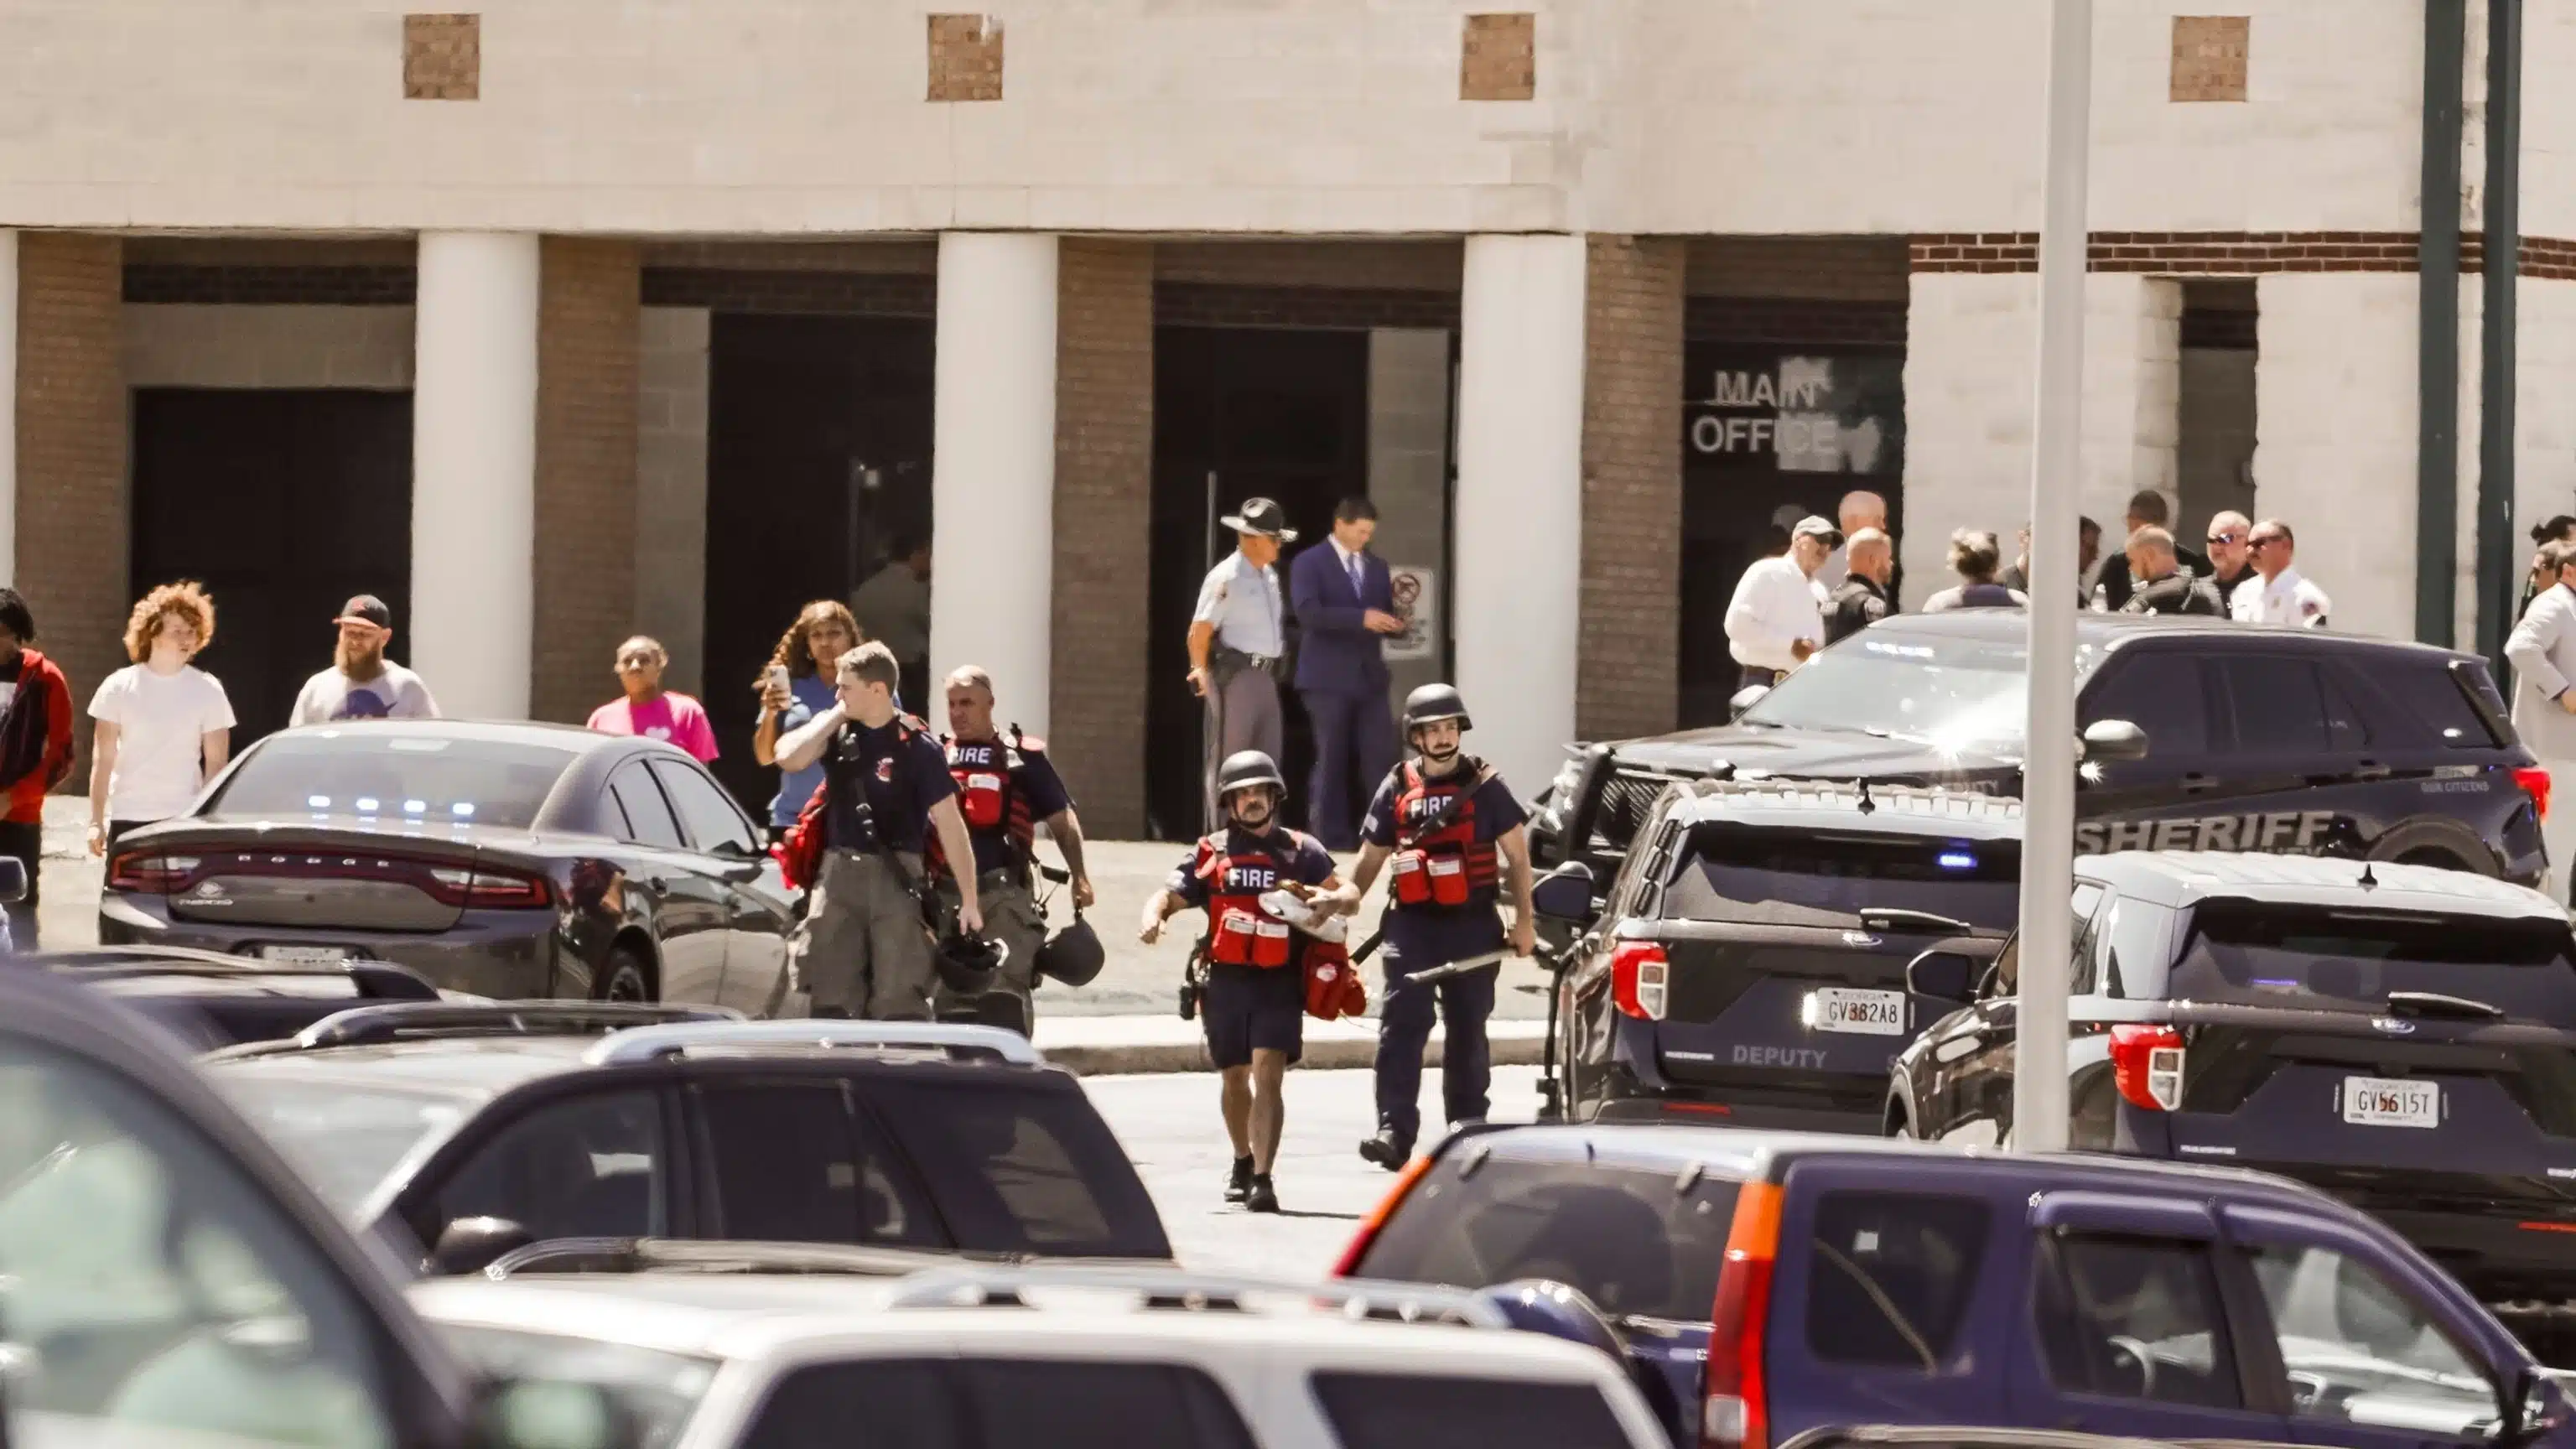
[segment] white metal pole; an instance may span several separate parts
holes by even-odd
[[[2024,1152],[2062,1151],[2068,1136],[2067,1054],[2075,772],[2074,641],[2086,255],[2092,0],[2052,0],[2042,216],[2035,446],[2032,472],[2028,628],[2028,674],[2013,1141]]]

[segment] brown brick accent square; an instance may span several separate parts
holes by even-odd
[[[1003,99],[1004,41],[1002,22],[989,15],[935,14],[928,16],[929,102],[999,101]]]
[[[479,40],[479,14],[408,14],[404,16],[404,95],[407,100],[479,100],[480,45]]]
[[[1470,14],[1464,17],[1460,98],[1469,101],[1528,101],[1535,96],[1535,14],[1526,12]]]
[[[536,626],[533,634],[531,717],[578,724],[612,692],[609,672],[616,646],[635,629],[635,555],[640,365],[640,249],[629,242],[546,236],[541,243],[534,569]]]
[[[2173,18],[2170,93],[2171,102],[2246,102],[2250,19],[2243,16],[2177,16]]]
[[[1682,238],[1595,236],[1588,241],[1587,268],[1577,737],[1611,739],[1667,732],[1677,719],[1681,582],[1683,394],[1686,244]]]

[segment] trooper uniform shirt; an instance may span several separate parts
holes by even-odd
[[[1858,632],[1892,612],[1887,595],[1873,579],[1855,575],[1847,578],[1830,596],[1825,622],[1825,642],[1829,645]]]
[[[1215,624],[1214,645],[1273,660],[1285,652],[1283,603],[1275,567],[1253,565],[1249,557],[1238,550],[1219,562],[1204,579],[1192,620]]]
[[[852,721],[839,731],[827,752],[825,766],[831,794],[825,812],[828,848],[835,850],[874,851],[879,837],[870,835],[871,822],[888,850],[915,855],[924,849],[929,812],[941,801],[955,796],[956,786],[941,746],[918,722],[900,718],[874,730]],[[856,807],[863,797],[869,810],[864,818]]]
[[[2207,581],[2196,577],[2187,569],[2136,587],[2118,611],[2126,614],[2226,616],[2216,591]]]
[[[2295,624],[2312,628],[2326,628],[2331,605],[2329,598],[2321,588],[2303,578],[2295,567],[2287,567],[2267,583],[2258,575],[2251,576],[2239,585],[2232,599],[2231,617],[2244,622]]]
[[[1008,771],[1008,788],[1022,798],[1030,821],[1038,823],[1073,807],[1069,794],[1044,752],[1042,742],[1023,735],[1015,750],[1009,740],[955,741],[948,747],[949,769],[966,768]],[[1017,869],[1020,863],[1007,814],[999,825],[968,829],[978,874]]]

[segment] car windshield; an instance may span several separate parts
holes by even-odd
[[[1920,742],[1939,750],[1960,751],[2018,747],[2026,702],[2026,650],[2020,643],[1914,634],[1880,636],[1872,629],[1814,656],[1748,709],[1738,723],[1807,730],[1860,732]],[[2075,663],[2079,681],[2091,668],[2097,651],[2080,645]]]
[[[718,1360],[583,1338],[457,1323],[437,1323],[439,1333],[466,1363],[493,1381],[590,1385],[612,1394],[636,1417],[639,1432],[636,1449],[662,1449],[676,1441],[717,1375]]]
[[[380,1185],[420,1147],[444,1136],[467,1114],[467,1105],[447,1096],[273,1077],[254,1070],[217,1065],[210,1075],[239,1111],[269,1138],[317,1191],[343,1214],[353,1216],[367,1208]]]
[[[364,726],[291,732],[269,737],[248,753],[203,810],[205,818],[289,820],[351,816],[383,823],[527,828],[576,751],[570,748],[524,742],[398,734]]]
[[[2474,920],[2390,912],[2307,909],[2265,903],[2213,900],[2194,909],[2186,945],[2173,971],[2169,994],[2175,998],[2372,1012],[2389,1011],[2392,993],[2422,993],[2421,1009],[2431,997],[2458,998],[2494,1008],[2513,1019],[2576,1027],[2576,944],[2566,920]]]
[[[2019,845],[2008,841],[1953,841],[1936,838],[1724,825],[1697,827],[1690,838],[1689,853],[1663,898],[1661,918],[1832,927],[1853,927],[1864,909],[1927,913],[1994,930],[2011,930],[2017,917]]]

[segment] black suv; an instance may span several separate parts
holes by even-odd
[[[2576,943],[2567,914],[2536,891],[2455,871],[2323,859],[2155,851],[2077,861],[2068,1094],[2073,1148],[2259,1168],[2306,1181],[2384,1219],[2489,1301],[2576,1297]],[[1888,1086],[1889,1131],[1972,1146],[2011,1139],[2018,951],[2012,946],[1990,966],[1929,953],[1910,969],[1914,990],[1971,998],[1902,1053]]]
[[[2084,614],[2077,621],[2078,722],[2088,738],[2079,780],[2076,850],[2085,854],[2164,848],[2329,854],[2455,867],[2530,885],[2542,876],[2540,822],[2548,781],[2514,734],[2484,663],[2473,656],[2411,643],[2204,619]],[[1581,749],[1559,774],[1531,825],[1540,864],[1581,858],[1606,880],[1665,787],[1675,779],[1793,777],[1922,785],[2018,796],[2026,684],[2025,620],[2017,610],[1966,610],[1886,619],[1822,652],[1769,692],[1747,691],[1732,725]],[[2131,732],[2107,727],[2121,721],[2145,734],[2143,754]]]
[[[210,1077],[335,1204],[431,1272],[475,1271],[527,1243],[572,1238],[748,1239],[1026,1255],[1169,1259],[1172,1250],[1144,1184],[1075,1078],[1012,1033],[962,1024],[735,1020],[713,1010],[586,1003],[364,1006],[322,1021],[290,1041],[239,1046],[201,1059]]]
[[[2015,924],[2021,810],[2019,801],[1906,786],[1777,782],[1708,782],[1672,787],[1648,815],[1608,896],[1607,910],[1583,936],[1558,989],[1557,1091],[1567,1113],[1580,1120],[1652,1119],[1674,1114],[1752,1125],[1877,1133],[1890,1063],[1916,1032],[1956,1003],[1908,993],[1906,964],[1926,949],[1943,948],[1982,963],[1998,951]],[[1591,895],[1583,866],[1550,877],[1549,904],[1577,910]]]

